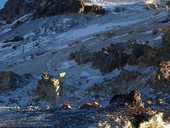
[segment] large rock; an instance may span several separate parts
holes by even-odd
[[[102,7],[97,5],[87,6],[88,5],[84,6],[84,13],[87,14],[93,13],[96,14],[106,14],[106,10]]]
[[[61,96],[63,91],[62,90],[62,82],[63,84],[62,80],[65,75],[65,73],[61,73],[59,77],[49,76],[49,75],[45,73],[44,75],[43,73],[42,79],[38,81],[38,85],[36,89],[36,92],[40,99],[43,100],[47,101],[47,102],[55,104],[58,97]]]
[[[124,66],[127,62],[128,56],[125,52],[124,54],[124,48],[119,44],[112,44],[110,47],[104,48],[100,51],[99,52],[95,52],[93,56],[93,61],[92,65],[95,69],[96,68],[100,69],[101,72],[106,73],[110,72],[117,68]]]
[[[157,74],[157,79],[160,80],[165,81],[169,81],[170,83],[170,61],[165,61],[167,62],[163,61],[160,65],[159,70]]]
[[[157,89],[161,91],[168,92],[169,94],[170,90],[170,85],[169,87],[170,83],[170,61],[164,61],[160,63],[159,68],[159,69],[155,75],[155,77],[152,81],[151,84],[152,88],[153,88]]]
[[[126,106],[132,108],[137,108],[139,109],[144,108],[144,103],[142,101],[140,93],[134,90],[133,91],[129,92],[131,93],[125,94],[114,95],[110,101],[110,104],[115,107],[119,107],[118,106],[122,107]]]
[[[15,90],[19,85],[22,79],[20,78],[22,77],[17,74],[13,72],[9,72],[11,71],[7,72],[0,72],[0,92],[3,92],[11,90]]]
[[[163,49],[166,51],[164,52],[169,52],[170,48],[170,24],[164,29],[164,33],[165,33],[162,39],[163,47]]]
[[[51,1],[47,0],[39,0],[36,4],[36,9],[34,13],[34,17],[38,17],[47,16],[51,16],[59,14],[68,13],[78,13],[84,10],[84,3],[82,1],[76,0],[50,0]]]
[[[83,64],[87,63],[92,60],[92,53],[86,48],[88,47],[83,46],[81,47],[80,48],[80,49],[74,52],[71,52],[70,56],[70,60],[71,59],[75,60],[78,64]]]
[[[153,65],[151,66],[155,65],[158,65],[157,58],[157,50],[152,48],[150,45],[144,44],[134,43],[132,46],[132,52],[129,59],[128,60],[128,64],[133,65],[137,65],[148,66]]]
[[[36,18],[38,18],[46,16],[52,16],[67,13],[80,13],[82,12],[87,13],[92,12],[96,14],[105,14],[106,12],[106,10],[100,6],[96,5],[88,6],[86,6],[82,0],[8,0],[4,8],[0,10],[0,20],[5,21],[8,23],[10,23],[26,14],[33,13],[33,19]]]
[[[87,14],[87,13],[91,13],[92,12],[96,14],[105,14],[106,12],[106,10],[100,6],[96,5],[88,6],[86,6],[82,0],[52,0],[48,1],[50,0],[40,0],[34,5],[36,5],[34,15],[35,19],[36,18],[44,16],[50,16],[66,13],[79,13],[83,12]]]
[[[25,0],[8,0],[3,9],[1,10],[0,11],[0,20],[7,21],[5,22],[10,23],[16,19],[20,17],[25,15],[26,14],[31,13],[29,12],[33,11],[33,6],[32,2],[34,1],[29,0],[31,1]]]

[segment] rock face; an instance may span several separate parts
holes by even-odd
[[[128,64],[132,65],[136,65],[138,64],[143,66],[154,65],[158,65],[157,62],[158,64],[156,57],[157,59],[157,51],[150,46],[146,44],[142,44],[136,43],[132,45],[132,52],[129,59],[128,60]]]
[[[106,13],[105,9],[102,8],[102,7],[95,5],[90,6],[86,6],[83,1],[79,0],[50,0],[51,1],[47,0],[39,0],[36,4],[36,9],[34,13],[34,17],[36,18],[44,16],[50,16],[66,13],[79,13],[83,12],[87,14],[92,12],[96,14],[104,14]]]
[[[106,14],[106,10],[104,8],[97,5],[93,5],[91,6],[84,6],[84,11],[82,11],[86,14],[94,13],[97,14]]]
[[[49,74],[43,74],[42,79],[38,81],[38,85],[36,91],[37,94],[41,100],[44,100],[51,103],[55,103],[57,99],[61,94],[62,96],[62,79],[65,75],[63,72],[63,76],[61,73],[59,77],[59,78],[52,76],[47,75]]]
[[[33,18],[38,18],[46,16],[52,16],[67,13],[78,13],[83,12],[87,14],[92,12],[96,14],[105,14],[106,12],[106,10],[101,7],[96,5],[90,6],[86,6],[83,1],[79,0],[49,0],[51,1],[47,0],[8,0],[5,6],[1,11],[0,9],[0,20],[5,21],[8,23],[10,23],[19,18],[20,17],[24,16],[26,14],[33,13]]]
[[[92,60],[92,55],[88,49],[84,46],[83,46],[78,50],[76,51],[71,53],[70,55],[70,59],[76,60],[75,61],[79,64],[83,64],[87,63]]]
[[[94,53],[93,57],[93,61],[92,66],[95,68],[99,68],[101,72],[105,73],[110,72],[115,69],[121,67],[127,63],[128,55],[123,52],[124,50],[124,49],[121,45],[113,44],[109,47],[105,48],[104,47],[101,51]]]
[[[57,15],[57,14],[70,13],[76,13],[81,12],[81,9],[82,11],[84,7],[84,3],[82,1],[74,0],[50,0],[52,1],[46,0],[39,0],[36,4],[36,10],[34,14],[34,17],[50,16]]]
[[[155,76],[155,78],[152,83],[152,87],[156,89],[163,90],[161,91],[169,92],[170,90],[169,83],[170,85],[170,61],[164,61],[162,62],[161,62],[159,66],[159,70],[157,72]]]
[[[164,29],[165,33],[162,39],[163,45],[163,47],[166,53],[167,52],[169,51],[170,41],[170,25],[169,25]]]
[[[136,108],[134,107],[139,108],[144,108],[144,103],[142,101],[140,93],[134,90],[132,91],[128,94],[124,94],[114,95],[110,101],[110,104],[115,107],[121,106],[120,107],[126,106],[132,108]]]
[[[8,0],[3,9],[1,10],[0,11],[0,20],[7,21],[5,22],[10,23],[16,19],[24,15],[29,13],[33,10],[33,6],[32,1],[29,1],[29,2],[25,0]]]
[[[170,25],[168,25],[164,30],[164,35],[162,39],[162,44],[161,48],[158,49],[158,53],[157,58],[159,61],[158,70],[155,76],[155,78],[152,83],[152,87],[166,92],[169,92],[170,90],[169,83],[170,85],[170,60],[169,62],[170,56]]]
[[[16,89],[19,85],[21,81],[21,76],[20,76],[17,74],[13,72],[0,72],[0,92],[3,92]]]

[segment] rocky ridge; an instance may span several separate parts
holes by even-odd
[[[0,10],[0,19],[1,21],[5,21],[8,23],[10,23],[15,20],[27,14],[32,14],[32,19],[38,18],[46,16],[48,17],[66,13],[80,13],[82,12],[86,14],[90,13],[99,14],[105,14],[106,12],[107,11],[103,8],[97,5],[87,6],[83,1],[77,0],[66,0],[62,1],[58,0],[50,0],[52,1],[46,0],[33,0],[29,1],[25,0],[8,0],[3,9]]]

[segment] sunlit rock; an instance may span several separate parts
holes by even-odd
[[[61,88],[63,87],[63,83],[62,79],[64,78],[65,74],[65,72],[63,72],[59,74],[59,77],[51,76],[48,75],[48,73],[44,73],[42,76],[42,79],[38,81],[38,85],[36,89],[37,94],[41,100],[44,100],[51,103],[56,103],[57,98],[59,98],[62,94],[64,92],[61,92],[62,89]]]

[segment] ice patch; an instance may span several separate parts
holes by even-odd
[[[162,40],[162,34],[161,34],[154,39],[155,40]]]
[[[23,36],[25,39],[32,36],[35,36],[35,33],[32,32]]]

